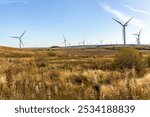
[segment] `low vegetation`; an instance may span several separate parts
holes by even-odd
[[[145,70],[147,63],[146,65],[146,60],[145,62],[142,54],[142,53],[137,50],[133,48],[121,48],[118,53],[115,57],[115,58],[114,62],[116,67],[117,68],[121,70],[126,70],[134,68],[136,72],[137,75],[143,75],[145,74]]]
[[[146,51],[125,47],[127,48],[109,48],[75,49],[52,48],[50,49],[27,49],[1,48],[0,57],[0,99],[5,100],[53,100],[51,99],[60,100],[97,100],[121,100],[150,99],[150,53]]]

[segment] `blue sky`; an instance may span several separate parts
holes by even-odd
[[[136,43],[136,40],[132,33],[138,33],[142,27],[141,43],[146,44],[150,44],[150,37],[149,33],[150,29],[150,11],[149,7],[150,1],[148,0],[0,0],[0,45],[7,46],[18,47],[18,40],[10,38],[10,36],[18,36],[22,34],[25,29],[27,31],[22,39],[24,43],[25,47],[46,47],[56,45],[63,46],[63,34],[67,39],[67,41],[73,45],[77,45],[80,42],[85,38],[87,44],[100,44],[100,40],[104,40],[104,44],[117,43],[123,43],[122,34],[122,27],[111,19],[115,18],[122,22],[127,21],[131,17],[135,17],[131,21],[127,28],[127,43]]]

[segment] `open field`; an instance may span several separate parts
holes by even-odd
[[[122,67],[116,58],[121,47],[111,47],[89,48],[56,48],[34,49],[18,49],[14,48],[0,47],[0,99],[13,100],[36,100],[34,99],[41,100],[61,99],[65,100],[72,99],[84,100],[83,99],[90,100],[99,99],[103,100],[104,99],[109,100],[116,99],[126,99],[124,100],[133,99],[150,99],[150,51],[141,47],[138,47],[138,51],[141,57],[135,55],[135,60],[131,58],[131,64],[135,62],[132,67],[129,65],[130,61],[126,61],[128,66],[124,65]],[[124,57],[123,62],[129,58]]]

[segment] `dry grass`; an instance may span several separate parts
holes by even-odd
[[[120,70],[116,69],[116,66],[114,66],[114,58],[117,51],[111,48],[107,49],[103,48],[87,49],[65,49],[61,48],[57,49],[21,49],[9,48],[1,47],[0,58],[0,99],[7,100],[44,100],[61,99],[65,100],[72,99],[80,100],[87,99],[85,100],[102,99],[100,100],[107,99],[109,100],[114,99],[150,99],[150,83],[149,66],[147,66],[145,75],[141,77],[138,76],[136,71],[133,66],[133,69]],[[144,56],[149,56],[146,52]],[[150,60],[147,58],[142,58],[145,60]]]

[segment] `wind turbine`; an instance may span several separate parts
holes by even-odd
[[[103,44],[103,40],[100,40],[101,46]]]
[[[83,47],[85,44],[85,39],[80,43],[83,43]]]
[[[23,48],[21,47],[24,46],[22,39],[22,38],[26,32],[25,30],[20,37],[13,37],[13,36],[10,38],[14,38],[19,39],[19,48]]]
[[[121,25],[122,25],[123,29],[123,32],[122,30],[123,34],[124,45],[126,45],[126,27],[127,27],[129,22],[133,19],[133,17],[131,18],[124,24],[117,20],[113,18],[112,19]]]
[[[140,39],[142,28],[138,34],[132,34],[135,35],[135,36],[137,40],[137,44],[140,45]]]
[[[64,40],[63,45],[64,43],[66,48],[67,45],[67,40],[65,36],[63,35]]]

